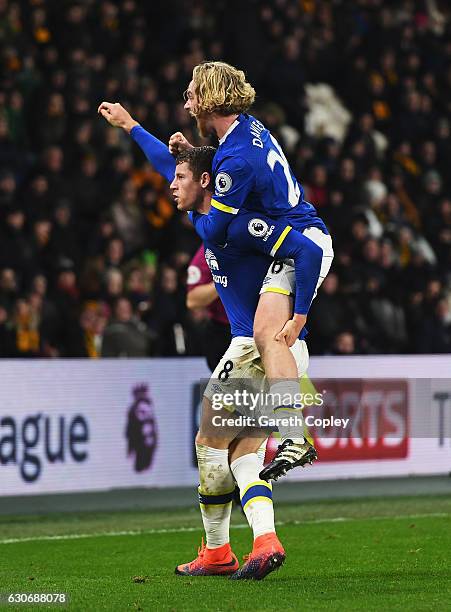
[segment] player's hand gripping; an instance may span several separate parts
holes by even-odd
[[[169,143],[169,150],[171,154],[175,156],[185,150],[189,149],[193,147],[181,132],[177,132],[170,136]]]
[[[122,105],[118,103],[112,103],[104,101],[98,106],[98,111],[108,122],[108,123],[114,127],[120,127],[129,133],[134,126],[139,125]]]
[[[275,336],[275,340],[286,343],[289,348],[294,344],[306,322],[307,318],[306,315],[294,314],[293,318],[287,321],[282,330]]]

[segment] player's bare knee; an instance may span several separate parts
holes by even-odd
[[[210,447],[208,448],[224,449],[228,448],[229,444],[229,440],[203,434],[201,431],[198,431],[195,441],[197,445],[202,445]]]
[[[196,444],[201,445],[210,446],[209,442],[211,441],[211,438],[200,431],[198,431],[196,435],[195,442]]]

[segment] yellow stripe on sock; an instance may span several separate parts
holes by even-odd
[[[265,501],[271,503],[269,504],[273,504],[273,500],[271,498],[263,496],[257,496],[252,498],[243,506],[243,510],[245,510],[250,503],[257,501]]]
[[[279,406],[272,411],[275,412],[279,410],[282,410],[294,412],[298,412],[302,414],[302,408],[295,408],[291,407]]]
[[[240,493],[241,499],[251,487],[256,486],[263,485],[272,490],[272,485],[269,483],[265,481],[261,480],[250,483],[241,494],[241,491]]]

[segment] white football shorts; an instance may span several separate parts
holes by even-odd
[[[263,282],[260,294],[268,292],[279,293],[286,295],[294,296],[296,283],[294,263],[292,259],[286,259],[282,260],[277,260],[272,263]],[[303,230],[303,235],[307,237],[323,249],[323,257],[319,276],[313,299],[316,297],[317,291],[330,269],[334,255],[331,236],[322,232],[319,228],[311,227]]]
[[[266,380],[263,364],[253,337],[234,337],[228,348],[215,369],[205,389],[204,394],[208,399],[212,400],[214,394],[226,394],[232,392],[237,388],[241,388],[240,383],[248,390],[264,389]],[[309,360],[308,348],[305,341],[297,339],[290,349],[296,361],[299,379],[305,374],[308,368]]]

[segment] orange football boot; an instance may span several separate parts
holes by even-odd
[[[236,557],[232,551],[229,542],[218,548],[210,549],[205,546],[202,537],[202,543],[198,550],[198,557],[189,563],[178,565],[175,570],[176,575],[193,576],[230,575],[236,572],[239,568],[239,563]]]
[[[260,580],[264,578],[271,572],[279,568],[284,563],[286,555],[283,547],[275,533],[271,532],[257,537],[254,541],[252,552],[244,557],[246,561],[244,565],[233,574],[229,579],[238,580]]]

